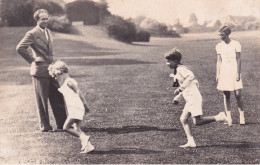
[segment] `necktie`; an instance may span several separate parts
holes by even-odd
[[[44,32],[46,37],[47,41],[49,41],[49,37],[47,29],[45,28]]]

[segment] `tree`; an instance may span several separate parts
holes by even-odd
[[[216,20],[215,24],[214,24],[213,28],[217,30],[218,29],[221,27],[221,24],[220,20]]]
[[[195,14],[196,13],[192,13],[190,16],[189,22],[193,25],[195,24],[199,24],[197,22],[198,20]]]

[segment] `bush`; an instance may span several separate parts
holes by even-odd
[[[65,3],[61,0],[3,0],[2,3],[2,8],[3,10],[1,14],[2,14],[2,23],[7,26],[32,26],[36,24],[36,23],[33,17],[33,13],[37,10],[41,8],[43,8],[47,10],[50,14],[51,15],[56,15],[54,16],[60,15],[64,15],[66,12]]]
[[[59,15],[63,15],[66,14],[66,6],[64,2],[62,1],[64,0],[28,0],[27,2],[27,6],[30,6],[33,12],[35,12],[37,10],[42,8],[47,10],[48,11],[50,15],[55,15],[55,16]]]
[[[108,31],[109,36],[110,36],[116,39],[121,41],[130,43],[136,39],[136,28],[134,24],[118,16],[108,16],[110,17],[106,17],[103,23],[106,27]]]
[[[34,23],[33,16],[33,12],[29,5],[26,4],[27,0],[3,0],[2,3],[2,13],[1,11],[2,17],[2,24],[6,26],[32,26]]]
[[[145,31],[139,31],[136,35],[136,40],[134,41],[141,42],[149,42],[150,40],[150,38],[151,34],[149,32]]]
[[[60,32],[64,32],[66,33],[70,32],[71,28],[71,23],[67,17],[68,16],[62,15],[64,16],[51,16],[49,19],[48,24],[48,28],[54,31]]]

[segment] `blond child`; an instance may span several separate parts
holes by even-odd
[[[224,112],[222,112],[215,116],[203,116],[202,105],[202,97],[198,89],[198,82],[195,78],[194,74],[193,73],[189,68],[185,66],[180,63],[182,56],[182,55],[178,48],[175,48],[165,54],[165,59],[167,60],[166,65],[170,67],[170,69],[174,69],[174,74],[170,74],[170,77],[174,78],[175,81],[179,80],[178,81],[179,85],[175,91],[174,94],[177,96],[173,99],[173,103],[177,103],[179,100],[181,95],[182,95],[186,102],[185,106],[181,115],[180,120],[183,126],[188,141],[186,144],[179,146],[183,148],[191,147],[195,147],[197,146],[192,135],[189,123],[188,124],[188,120],[191,116],[193,120],[193,123],[197,126],[207,124],[212,122],[216,122],[220,121],[225,122],[227,121],[227,117]]]
[[[66,64],[61,61],[57,61],[55,62],[49,66],[48,71],[49,69],[49,74],[57,80],[60,86],[59,91],[63,94],[67,108],[68,115],[63,127],[63,130],[79,138],[82,144],[81,153],[88,153],[94,150],[94,146],[91,144],[89,140],[90,136],[87,136],[81,129],[81,124],[85,113],[89,112],[89,108],[87,107],[85,98],[80,90],[77,85],[78,84],[74,79],[69,76],[68,72],[68,68]],[[74,130],[73,128],[74,125]]]

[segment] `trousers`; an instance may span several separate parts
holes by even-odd
[[[66,108],[63,96],[58,90],[59,85],[57,81],[53,78],[49,77],[40,77],[32,76],[32,80],[34,87],[35,98],[37,110],[37,112],[39,120],[39,124],[40,130],[48,130],[52,129],[49,118],[48,107],[48,100],[49,100],[52,110],[56,123],[58,129],[62,129],[67,117],[66,112]]]

